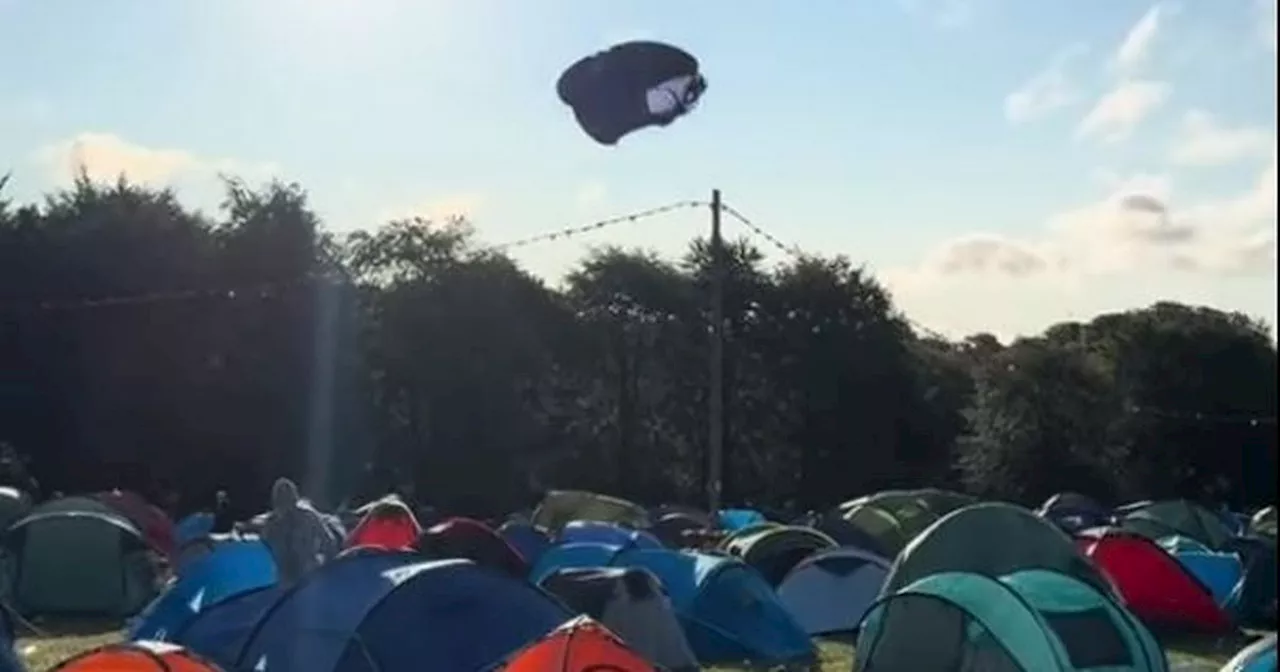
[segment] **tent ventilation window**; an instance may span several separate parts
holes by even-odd
[[[1084,670],[1096,668],[1131,668],[1134,663],[1123,635],[1117,630],[1108,611],[1104,607],[1080,612],[1064,613],[1040,612],[1043,617],[1065,648],[1073,668]]]

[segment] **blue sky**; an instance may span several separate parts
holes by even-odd
[[[464,213],[495,243],[722,190],[726,201],[776,235],[808,250],[849,255],[879,273],[911,319],[945,333],[1031,334],[1055,321],[1175,299],[1246,311],[1276,323],[1275,0],[1106,1],[1026,0],[610,0],[220,0],[216,2],[156,2],[152,0],[0,0],[0,156],[15,175],[11,195],[25,200],[66,181],[74,156],[103,178],[125,170],[137,180],[175,186],[193,206],[215,207],[219,170],[258,180],[274,176],[303,183],[332,230],[371,227],[394,215]],[[554,79],[573,59],[635,36],[667,40],[699,55],[711,87],[698,110],[666,129],[642,131],[607,149],[588,141],[553,93]],[[706,226],[706,212],[691,210],[588,236],[523,248],[517,258],[554,283],[591,244],[643,245],[673,255]]]

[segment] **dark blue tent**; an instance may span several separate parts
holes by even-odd
[[[529,566],[535,565],[545,551],[551,548],[553,544],[545,532],[529,523],[516,521],[509,521],[498,528],[497,532],[515,551],[521,555]]]
[[[275,563],[265,544],[256,540],[220,543],[208,554],[200,557],[187,566],[176,582],[153,603],[130,630],[129,639],[136,640],[170,641],[172,634],[180,631],[200,613],[242,593],[258,590],[275,584],[277,580]]]
[[[646,531],[629,529],[613,523],[597,521],[571,521],[562,530],[559,537],[559,544],[590,543],[649,549],[660,549],[665,547],[658,539]]]
[[[572,616],[558,601],[535,587],[464,560],[422,561],[421,557],[410,553],[364,553],[337,558],[293,586],[269,609],[249,635],[235,667],[260,672],[414,672],[423,669],[464,672],[488,669],[514,652],[546,635]]]
[[[263,615],[277,600],[283,592],[277,585],[237,595],[201,612],[169,636],[169,640],[214,661],[228,669],[232,669],[247,638]]]

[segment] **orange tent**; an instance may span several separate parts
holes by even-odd
[[[102,647],[71,658],[53,668],[50,672],[223,672],[222,668],[176,645],[156,642],[132,642]]]
[[[602,625],[582,615],[563,625],[532,646],[517,654],[502,668],[504,672],[658,672],[656,668],[630,649],[610,631]]]

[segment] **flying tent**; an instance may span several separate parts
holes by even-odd
[[[1161,647],[1141,624],[1103,592],[1074,578],[1052,570],[1028,569],[997,578],[969,572],[934,573],[882,598],[866,613],[855,649],[858,669],[880,672],[914,672],[918,670],[993,670],[1029,672],[1071,672],[1103,669],[1112,672],[1166,672],[1169,667]]]
[[[916,581],[939,572],[971,572],[995,578],[1025,569],[1047,569],[1065,574],[1110,595],[1111,586],[1098,570],[1081,555],[1070,537],[1048,522],[1028,510],[1009,504],[992,502],[979,504],[955,511],[937,521],[921,534],[897,556],[881,594],[889,595]],[[991,543],[993,540],[1017,540],[1004,543]]]
[[[837,547],[837,542],[820,532],[808,528],[791,526],[780,526],[762,529],[750,535],[736,537],[725,549],[731,554],[757,570],[771,586],[777,586],[792,568],[805,558],[820,550]]]
[[[155,590],[155,574],[142,533],[128,520],[100,502],[90,498],[72,497],[48,502],[38,507],[28,516],[12,525],[5,537],[5,552],[12,557],[13,566],[11,595],[16,608],[24,613],[95,616],[126,616],[135,613],[149,601]]]
[[[339,558],[319,568],[283,594],[260,619],[246,639],[234,668],[275,672],[345,672],[349,670],[376,670],[380,672],[419,672],[428,660],[431,669],[443,672],[467,672],[490,669],[529,644],[539,640],[571,617],[562,605],[537,588],[466,560],[423,561],[417,556],[405,553],[369,552]]]

